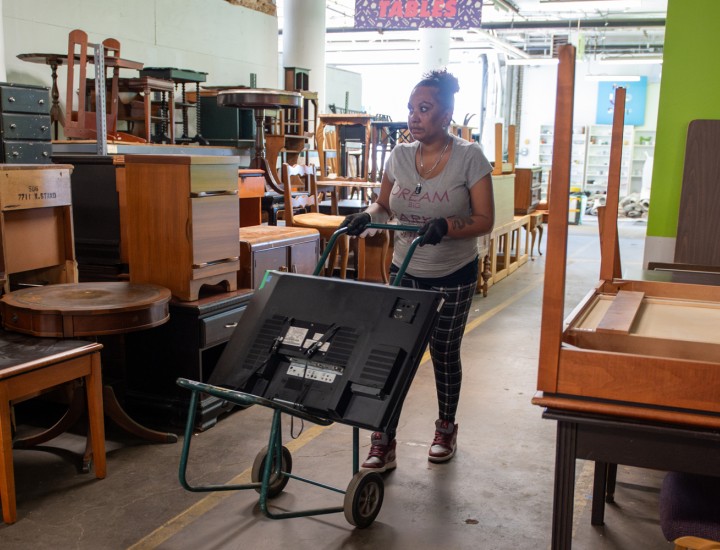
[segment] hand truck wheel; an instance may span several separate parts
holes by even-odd
[[[354,475],[347,489],[344,500],[344,514],[347,521],[358,528],[365,528],[372,524],[381,509],[384,495],[384,482],[381,476],[376,472],[365,470]]]
[[[276,463],[271,464],[271,475],[269,481],[267,494],[268,498],[272,498],[280,494],[287,484],[290,478],[286,475],[276,474]],[[251,479],[253,483],[258,483],[262,481],[264,472],[266,458],[268,454],[268,447],[266,446],[256,455],[251,472]],[[290,452],[285,446],[281,446],[281,453],[282,456],[281,461],[280,471],[290,474],[292,470],[292,457]],[[261,491],[261,486],[255,489],[259,494]]]

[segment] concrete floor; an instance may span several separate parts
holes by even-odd
[[[180,487],[177,476],[181,444],[148,444],[130,439],[108,426],[108,477],[102,481],[78,472],[72,453],[84,450],[84,437],[68,433],[38,450],[15,451],[18,521],[15,525],[0,524],[0,546],[3,550],[50,549],[283,549],[488,549],[549,548],[556,423],[541,418],[541,409],[530,404],[536,383],[544,256],[536,258],[493,287],[486,298],[477,295],[463,346],[464,380],[459,416],[459,451],[451,462],[437,466],[426,461],[436,413],[433,378],[429,362],[422,363],[404,406],[398,434],[398,469],[385,476],[385,500],[376,522],[366,530],[354,529],[341,514],[271,521],[260,512],[256,491],[191,493]],[[606,526],[590,526],[592,463],[578,462],[573,549],[671,549],[659,530],[657,503],[663,473],[619,467],[616,504],[606,506]],[[271,410],[257,406],[231,414],[209,430],[194,436],[189,472],[190,482],[224,484],[246,482],[255,455],[266,443]],[[288,419],[284,429],[294,461],[293,473],[344,489],[352,478],[352,428],[337,423],[325,428],[295,422],[292,440]],[[572,308],[599,278],[599,249],[596,220],[590,218],[581,226],[570,226],[567,308]],[[271,502],[279,510],[342,505],[342,495],[291,480],[284,493]],[[630,277],[641,268],[645,221],[623,220],[620,232],[624,274]],[[367,452],[368,434],[361,431],[361,456]]]

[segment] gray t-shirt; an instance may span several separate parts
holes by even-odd
[[[386,164],[385,173],[393,184],[389,205],[394,218],[399,224],[421,226],[434,217],[467,216],[472,214],[469,191],[480,179],[492,171],[492,167],[477,143],[463,140],[455,136],[451,136],[453,140],[451,155],[442,172],[435,177],[425,180],[420,177],[415,167],[415,160],[419,142],[399,144],[394,148]],[[478,237],[455,239],[445,237],[439,244],[417,247],[407,270],[409,275],[425,278],[439,278],[453,273],[473,260],[478,254]],[[397,231],[395,235],[393,263],[400,266],[404,260],[412,241],[417,233]],[[421,193],[415,193],[418,183],[422,183]]]

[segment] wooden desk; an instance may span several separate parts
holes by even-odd
[[[151,328],[166,323],[169,317],[168,304],[171,296],[169,289],[155,285],[120,282],[100,282],[94,283],[60,284],[22,289],[3,295],[0,300],[3,328],[28,335],[53,338],[73,338],[90,336],[115,335]],[[127,415],[118,401],[111,386],[107,385],[102,390],[105,413],[127,432],[150,441],[161,442],[175,442],[178,438],[173,434],[154,431],[138,424]],[[75,402],[64,417],[54,426],[40,435],[24,440],[21,444],[25,447],[36,445],[49,440],[71,427],[79,418],[83,408]],[[89,467],[91,453],[88,448],[84,460],[84,470]],[[77,391],[74,398],[81,399]]]
[[[39,339],[0,331],[0,502],[2,506],[3,520],[6,524],[14,523],[17,519],[12,448],[11,403],[31,398],[55,386],[77,379],[84,380],[89,420],[89,434],[88,441],[92,442],[96,478],[101,479],[106,476],[106,467],[100,358],[101,344],[73,340]]]
[[[678,471],[705,475],[720,476],[720,419],[708,415],[705,426],[639,419],[598,412],[586,412],[555,407],[569,407],[599,409],[591,402],[578,401],[574,404],[567,400],[545,400],[541,397],[534,400],[535,405],[549,404],[542,417],[557,421],[556,455],[552,529],[552,550],[566,550],[572,547],[572,534],[576,459],[594,460],[595,464],[591,519],[592,525],[602,525],[604,521],[604,504],[608,495],[611,499],[614,486],[614,477],[607,477],[611,467],[618,464],[667,471]]]

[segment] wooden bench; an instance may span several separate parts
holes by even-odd
[[[78,379],[84,380],[88,406],[89,434],[92,444],[96,479],[103,479],[106,474],[106,466],[100,354],[101,344],[76,340],[59,340],[48,338],[37,338],[9,332],[0,331],[0,502],[2,506],[3,521],[9,525],[17,520],[12,449],[11,404],[37,396],[55,386]]]

